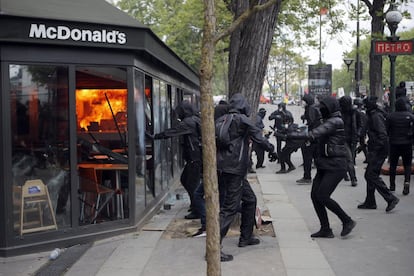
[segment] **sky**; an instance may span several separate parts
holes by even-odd
[[[332,64],[333,69],[340,69],[344,63],[343,58],[343,54],[348,51],[351,51],[356,43],[356,37],[352,37],[351,33],[356,32],[357,24],[356,20],[352,21],[350,20],[347,25],[347,31],[341,33],[334,39],[323,37],[323,29],[322,32],[322,43],[326,46],[321,50],[322,61],[328,64]],[[400,23],[396,33],[414,28],[414,3],[411,2],[407,5],[400,7],[400,10],[406,10],[410,12],[412,19],[403,19]],[[309,64],[314,64],[318,63],[319,57],[319,49],[309,49],[304,52],[311,60]],[[360,20],[360,30],[370,30],[370,20],[365,20],[367,21]],[[349,6],[349,3],[357,4],[357,0],[346,0],[344,6],[345,10]],[[387,26],[384,33],[389,34]],[[342,44],[338,43],[338,40],[343,40]],[[366,4],[360,2],[361,7]],[[364,37],[360,37],[360,41],[366,38]],[[361,19],[364,16],[360,16]]]

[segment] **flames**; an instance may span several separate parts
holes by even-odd
[[[116,116],[118,124],[126,124],[127,96],[127,89],[76,89],[76,110],[78,126],[80,130],[98,131],[115,130],[115,126],[111,109]]]

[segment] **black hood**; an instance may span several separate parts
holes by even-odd
[[[313,105],[315,101],[314,102],[314,97],[309,94],[305,94],[302,98],[302,99],[308,106]]]
[[[175,112],[180,120],[182,120],[187,117],[192,117],[190,116],[196,115],[197,112],[194,106],[189,101],[185,100],[178,104],[178,105],[175,110]]]
[[[407,107],[407,103],[405,99],[402,97],[400,98],[398,98],[395,103],[395,110],[398,111],[408,111]]]
[[[329,96],[324,98],[320,101],[320,105],[322,105],[327,108],[327,109],[330,115],[331,114],[335,112],[340,111],[340,108],[338,100],[335,97]]]
[[[340,107],[342,112],[345,113],[349,113],[352,109],[352,98],[349,96],[344,96],[339,99],[339,101]]]
[[[229,102],[230,108],[229,112],[232,113],[236,112],[247,115],[248,117],[250,114],[250,106],[249,104],[243,95],[239,93],[235,93],[231,98]]]

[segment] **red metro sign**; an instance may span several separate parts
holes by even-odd
[[[409,55],[413,54],[413,42],[414,40],[402,40],[398,41],[373,41],[374,56],[375,55]]]

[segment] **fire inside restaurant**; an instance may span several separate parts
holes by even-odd
[[[158,133],[176,123],[174,108],[183,98],[197,104],[199,95],[199,80],[197,74],[173,52],[147,27],[103,0],[1,0],[0,5],[0,101],[1,108],[0,165],[2,207],[0,211],[0,256],[9,256],[58,247],[65,247],[137,229],[159,208],[178,179],[183,163],[181,156],[180,139],[152,140],[153,134]]]

